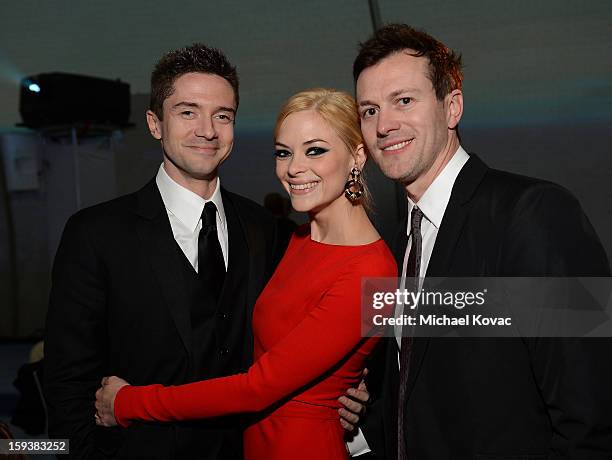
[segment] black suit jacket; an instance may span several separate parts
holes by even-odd
[[[189,424],[165,424],[137,423],[126,430],[119,428],[108,429],[96,427],[94,421],[94,394],[103,375],[119,375],[134,384],[179,384],[201,379],[237,373],[247,368],[252,358],[251,313],[256,299],[272,272],[283,249],[277,246],[276,221],[259,206],[247,199],[223,190],[222,195],[228,226],[229,250],[228,272],[217,308],[210,311],[206,322],[210,332],[205,350],[211,350],[205,362],[194,362],[194,348],[189,299],[184,289],[185,261],[174,239],[166,211],[154,179],[138,192],[78,212],[68,220],[55,260],[45,343],[45,394],[49,409],[49,433],[51,438],[70,438],[73,458],[141,457],[150,458],[226,458],[228,445],[240,454],[240,439],[235,420],[215,420]]]
[[[609,364],[612,348],[608,340],[549,339],[414,338],[408,387],[406,430],[402,435],[410,459],[471,459],[610,458],[612,454],[612,375]],[[437,237],[427,272],[430,277],[509,276],[610,276],[610,269],[605,252],[595,232],[576,199],[565,189],[552,183],[490,169],[473,154],[458,176]],[[397,436],[396,412],[398,375],[396,340],[390,337],[378,355],[374,368],[384,361],[378,380],[372,380],[373,391],[382,394],[363,429],[379,458],[396,458]],[[405,219],[398,231],[394,251],[400,267],[407,247],[406,223]]]

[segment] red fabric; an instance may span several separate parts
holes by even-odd
[[[341,406],[337,400],[347,389],[358,385],[365,360],[377,342],[379,337],[363,338],[361,332],[361,277],[397,277],[396,264],[390,251],[382,240],[364,246],[341,246],[318,243],[311,240],[309,233],[299,230],[292,238],[286,253],[273,276],[256,303],[253,320],[254,342],[254,363],[246,373],[178,386],[125,386],[118,392],[115,402],[115,415],[119,425],[128,426],[131,420],[168,421],[198,419],[235,413],[263,411],[279,401],[277,407],[245,431],[245,455],[247,459],[315,458],[319,460],[347,458],[337,409]]]

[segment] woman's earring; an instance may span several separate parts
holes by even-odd
[[[353,203],[359,200],[363,193],[364,188],[361,179],[361,172],[357,167],[353,167],[352,171],[351,169],[349,180],[345,183],[345,196]]]

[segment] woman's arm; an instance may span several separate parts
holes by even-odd
[[[362,258],[349,266],[325,294],[317,306],[290,333],[267,352],[245,373],[177,386],[150,385],[137,387],[125,385],[117,394],[114,405],[114,412],[118,423],[126,427],[131,420],[166,421],[198,419],[244,412],[254,412],[262,410],[279,400],[299,390],[334,367],[361,342],[361,276],[395,276],[395,264],[382,256],[380,259]]]

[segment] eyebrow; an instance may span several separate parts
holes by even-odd
[[[312,139],[304,142],[303,145],[307,145],[318,142],[323,142],[328,144],[330,143],[322,139],[317,139],[319,138],[315,139]],[[290,147],[278,141],[274,143],[276,144],[274,145],[279,146],[289,149]]]
[[[416,88],[407,87],[392,92],[389,96],[389,98],[393,99],[401,94],[408,92],[416,93],[420,93],[421,92],[420,90]]]
[[[364,101],[360,101],[358,105],[361,106],[378,105],[373,102],[368,100],[362,100]]]
[[[181,107],[191,107],[198,108],[200,107],[199,104],[193,102],[181,101],[172,106],[173,109]]]
[[[181,101],[173,105],[172,109],[176,109],[181,107],[200,108],[200,106],[198,103],[185,101]],[[219,106],[218,108],[217,106],[215,112],[220,111],[225,111],[230,112],[234,114],[237,113],[235,109],[231,107]]]
[[[421,92],[419,89],[415,88],[406,87],[406,88],[399,89],[394,91],[390,93],[388,97],[389,99],[393,99],[400,95],[401,94],[408,92],[417,93],[417,94]],[[359,102],[358,106],[375,105],[373,106],[379,105],[369,100],[364,100]]]
[[[325,140],[316,138],[317,139],[312,139],[303,143],[303,145],[307,145],[318,142],[330,143],[326,141]]]
[[[226,107],[222,106],[217,108],[217,111],[225,111],[230,112],[234,114],[236,113],[236,109],[231,107]]]

